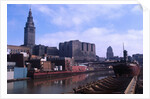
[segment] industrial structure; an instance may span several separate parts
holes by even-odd
[[[78,40],[74,40],[70,41],[62,43],[59,44],[59,50],[60,54],[59,52],[60,57],[71,57],[71,58],[73,57],[75,61],[80,62],[93,61],[97,60],[96,59],[95,44],[93,44],[85,42],[81,42]]]

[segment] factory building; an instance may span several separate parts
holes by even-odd
[[[96,60],[95,45],[95,44],[85,42],[81,42],[78,40],[72,40],[67,42],[61,43],[59,45],[59,56],[62,57],[68,57],[72,58],[73,57],[76,62],[81,62],[94,61]]]

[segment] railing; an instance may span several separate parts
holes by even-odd
[[[134,94],[135,92],[136,85],[137,81],[137,76],[134,76],[128,86],[124,92],[126,94]]]

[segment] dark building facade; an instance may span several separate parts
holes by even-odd
[[[38,56],[42,56],[45,55],[45,46],[43,45],[35,45],[33,49],[33,54]]]
[[[57,47],[50,47],[46,46],[45,49],[45,53],[48,55],[55,56],[59,56],[59,49],[58,51]]]
[[[59,56],[62,57],[71,57],[71,58],[73,57],[76,62],[81,62],[79,61],[83,62],[90,61],[94,61],[96,60],[95,45],[95,44],[88,43],[84,42],[80,42],[79,40],[74,40],[66,42],[62,43],[59,43]]]
[[[107,49],[107,54],[106,52],[107,59],[110,59],[114,57],[113,50],[111,46],[110,45]]]
[[[31,9],[30,8],[29,14],[27,18],[26,27],[25,25],[24,32],[24,46],[33,47],[35,44],[35,28],[32,15]]]
[[[25,61],[28,60],[28,56],[24,56],[23,54],[11,54],[7,55],[7,61],[10,62],[15,62],[17,67],[25,67]]]
[[[143,54],[133,54],[132,56],[133,60],[139,61],[137,62],[141,65],[139,66],[143,66]]]
[[[45,54],[49,56],[59,56],[59,52],[57,48],[55,47],[50,47],[42,45],[35,45],[33,49],[34,52],[33,53],[34,55],[41,56],[45,55]]]

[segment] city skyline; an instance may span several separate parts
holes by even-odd
[[[59,43],[61,42],[78,39],[84,42],[96,43],[96,54],[101,57],[106,57],[106,50],[108,46],[111,46],[114,52],[114,56],[122,56],[122,43],[124,42],[126,51],[127,49],[130,55],[138,53],[143,53],[143,33],[142,35],[143,27],[143,20],[142,8],[140,8],[140,5],[134,4],[106,4],[105,5],[101,4],[92,5],[92,4],[77,5],[71,4],[39,5],[35,5],[33,3],[31,8],[36,29],[36,44],[40,44],[50,46],[55,46],[58,48]],[[7,27],[8,32],[7,39],[7,45],[23,45],[24,31],[25,23],[27,19],[29,8],[30,10],[30,5],[20,4],[16,5],[12,4],[8,4],[7,9]],[[20,37],[16,38],[16,36],[17,35]],[[14,40],[15,37],[15,42]]]

